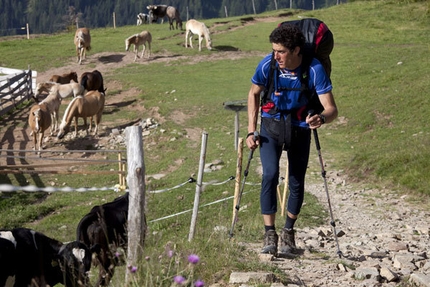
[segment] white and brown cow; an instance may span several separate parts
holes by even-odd
[[[101,250],[94,265],[99,265],[99,277],[95,286],[108,286],[114,274],[115,266],[120,263],[116,252],[120,249],[127,250],[127,223],[129,200],[129,192],[119,197],[112,201],[99,206],[94,206],[89,213],[84,216],[80,221],[77,228],[77,240],[82,242],[89,246],[98,245]]]
[[[0,286],[11,286],[12,282],[15,282],[13,286],[21,286],[42,287],[53,286],[60,283],[68,287],[87,286],[88,280],[87,273],[91,266],[91,259],[92,253],[99,253],[100,249],[96,246],[90,250],[83,242],[74,241],[66,244],[31,229],[23,228],[17,228],[10,230],[0,230]]]

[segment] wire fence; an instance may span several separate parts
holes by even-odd
[[[23,191],[24,192],[45,192],[49,193],[60,192],[85,192],[104,191],[108,191],[112,190],[116,192],[128,192],[128,189],[126,189],[122,186],[118,185],[111,187],[92,187],[88,188],[80,187],[82,188],[63,187],[59,188],[55,187],[38,187],[33,185],[21,186],[16,186],[9,184],[0,184],[0,192],[6,193]],[[172,187],[163,189],[150,191],[146,191],[147,193],[152,194],[157,194],[178,189],[188,184],[194,183],[198,182],[194,178],[190,177],[185,181],[179,184]],[[188,213],[192,211],[192,209],[188,209],[156,219],[149,221],[150,223],[159,221],[171,218],[180,215]],[[203,185],[208,186],[212,185],[217,186],[225,184],[233,180],[235,180],[235,176],[229,176],[226,180],[219,182],[213,182],[211,183],[203,182]],[[234,196],[230,196],[199,206],[202,207],[206,207],[215,204],[234,199]],[[247,182],[245,184],[259,187],[260,183],[251,183]],[[247,194],[255,190],[250,190],[252,191],[245,192],[242,194]]]
[[[21,186],[17,186],[10,184],[0,184],[0,193],[8,193],[21,191],[30,193],[37,192],[45,192],[49,193],[60,192],[77,192],[81,193],[85,192],[104,191],[125,192],[129,191],[125,182],[125,165],[127,161],[122,154],[126,152],[125,150],[70,150],[66,152],[62,151],[49,150],[42,150],[42,153],[51,153],[51,157],[46,157],[28,156],[27,153],[34,153],[34,150],[18,150],[4,149],[0,151],[0,159],[13,160],[17,159],[20,161],[32,163],[30,164],[22,164],[18,165],[14,163],[10,165],[3,165],[0,161],[0,174],[27,173],[53,173],[53,170],[47,170],[43,171],[39,168],[49,168],[69,165],[74,164],[84,165],[99,164],[118,164],[120,170],[111,172],[118,173],[121,177],[118,184],[113,186],[95,187],[80,187],[76,188],[67,186],[63,187],[55,187],[51,186],[45,187],[40,187],[32,185]],[[118,160],[82,158],[65,158],[64,153],[81,153],[83,157],[96,153],[112,154],[114,153],[118,154]],[[146,190],[146,194],[159,194],[178,189],[188,184],[197,184],[197,180],[191,177],[184,181],[171,187],[155,190]],[[206,186],[220,186],[236,179],[235,175],[218,182],[202,182],[201,185]],[[193,211],[191,209],[182,211],[149,221],[152,222],[163,220]],[[234,195],[205,204],[199,207],[204,207],[234,199]],[[71,174],[88,173],[88,171],[63,171]],[[261,183],[256,183],[244,182],[248,185],[259,186]],[[48,161],[51,163],[45,164],[40,164],[40,161]],[[59,153],[63,157],[56,157]],[[243,193],[244,195],[254,190]],[[60,173],[57,169],[56,173]]]

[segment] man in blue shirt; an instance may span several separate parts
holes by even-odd
[[[305,177],[309,156],[311,136],[310,130],[318,128],[323,124],[332,122],[336,118],[338,113],[332,92],[331,82],[320,62],[316,59],[311,60],[308,71],[302,71],[303,67],[302,63],[303,59],[302,51],[306,41],[298,26],[285,24],[276,28],[269,37],[276,62],[272,92],[267,100],[260,105],[260,96],[270,85],[269,75],[271,63],[271,54],[265,57],[257,66],[248,96],[248,135],[246,139],[247,146],[253,150],[259,146],[263,172],[261,185],[260,204],[265,230],[264,243],[262,253],[278,254],[278,237],[275,227],[275,221],[277,209],[277,188],[279,176],[279,162],[283,150],[287,150],[289,166],[289,194],[287,208],[287,218],[281,233],[279,254],[294,253],[296,248],[293,228],[303,203],[304,195]],[[323,108],[322,112],[314,114],[308,114],[310,107],[309,98],[303,95],[302,79],[307,80],[308,88],[315,91]],[[260,135],[255,141],[253,135],[256,130],[259,112],[261,115]],[[305,72],[307,77],[301,76]]]

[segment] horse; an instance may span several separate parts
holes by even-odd
[[[102,74],[97,70],[93,70],[92,72],[84,72],[81,76],[80,82],[79,82],[87,91],[96,90],[104,93],[105,91]]]
[[[52,121],[50,112],[47,106],[44,102],[43,104],[36,104],[31,107],[28,122],[31,129],[31,135],[33,136],[34,148],[35,151],[38,156],[41,157],[40,152],[42,148],[44,133],[50,126]]]
[[[169,21],[169,28],[170,30],[174,30],[173,21],[176,20],[176,28],[177,30],[179,25],[181,31],[182,29],[182,21],[180,17],[180,12],[176,8],[172,6],[168,6],[166,10],[166,16],[168,17]]]
[[[84,86],[76,82],[71,82],[71,83],[59,85],[60,84],[53,85],[50,90],[51,93],[57,93],[59,97],[63,99],[71,96],[76,97],[80,95],[83,95],[85,90]]]
[[[74,119],[75,130],[74,137],[76,138],[78,131],[78,119],[79,117],[83,118],[84,122],[84,127],[88,136],[91,130],[92,126],[92,117],[95,116],[95,123],[94,136],[96,136],[98,132],[98,126],[101,120],[102,114],[104,109],[105,101],[105,93],[97,91],[90,91],[84,96],[79,96],[71,100],[65,111],[59,130],[57,137],[58,139],[62,139],[68,132],[72,121]],[[90,117],[90,125],[89,129],[87,129],[87,117]]]
[[[47,81],[49,82],[45,82],[37,83],[36,87],[35,92],[32,96],[36,103],[40,102],[39,101],[39,96],[43,94],[48,95],[52,87],[53,86],[59,84],[51,81]]]
[[[51,82],[53,82],[61,84],[65,84],[70,83],[73,79],[73,81],[78,82],[78,77],[76,72],[71,72],[66,74],[60,75],[54,75],[48,80]]]
[[[134,48],[135,56],[134,60],[135,62],[138,57],[143,58],[145,50],[146,50],[146,42],[148,45],[148,49],[147,58],[150,58],[151,52],[151,47],[152,37],[149,31],[142,31],[141,33],[135,34],[129,37],[125,40],[126,51],[129,51],[130,46],[134,43]],[[140,45],[143,45],[143,48],[141,56],[139,57],[138,53],[138,49]]]
[[[158,18],[161,18],[162,22],[163,25],[164,21],[164,17],[166,16],[167,7],[169,6],[165,5],[148,5],[147,8],[149,12],[150,18],[150,20],[151,18],[153,23],[156,22],[157,22]]]
[[[138,26],[143,24],[147,24],[150,23],[150,18],[148,14],[143,13],[139,13],[137,16],[137,24]]]
[[[53,135],[57,130],[58,126],[59,113],[59,109],[61,104],[61,98],[57,92],[50,92],[46,98],[38,104],[41,105],[46,105],[47,108],[51,116],[51,133],[49,134]]]
[[[78,28],[75,33],[74,42],[76,47],[77,57],[77,61],[80,65],[81,64],[83,58],[84,60],[86,56],[86,51],[90,51],[91,49],[91,37],[90,32],[88,28]]]
[[[37,84],[36,88],[36,92],[34,97],[37,99],[39,95],[40,95],[45,92],[49,93],[52,92],[56,92],[63,99],[70,96],[76,97],[76,96],[84,94],[85,88],[80,84],[72,80],[70,83],[66,84],[60,84],[53,82],[42,82]]]
[[[187,21],[186,26],[185,45],[186,49],[188,47],[187,42],[189,37],[190,45],[190,47],[193,48],[192,41],[193,35],[196,34],[199,36],[199,51],[201,51],[201,47],[202,39],[205,38],[206,44],[207,49],[210,50],[212,49],[211,44],[211,39],[209,34],[209,30],[204,23],[198,21],[194,19],[191,19]]]

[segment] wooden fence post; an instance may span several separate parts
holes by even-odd
[[[145,204],[145,172],[143,148],[142,130],[142,126],[132,126],[126,128],[127,150],[127,157],[128,171],[127,180],[129,188],[129,202],[128,223],[127,222],[128,235],[127,266],[135,267],[142,257],[145,238],[146,228],[145,212],[144,208]],[[126,283],[131,281],[135,273],[131,272],[132,269],[127,268],[126,273]]]
[[[30,24],[26,23],[26,27],[27,39],[30,39],[29,29],[29,25]]]
[[[239,194],[241,186],[241,175],[242,171],[243,153],[243,138],[239,138],[238,150],[237,153],[238,153],[236,171],[235,184],[235,188],[233,204],[233,209],[232,224],[234,224],[234,219],[236,210],[236,206],[238,201]]]
[[[203,176],[205,163],[206,152],[207,140],[208,135],[207,132],[203,132],[202,137],[202,144],[201,148],[200,161],[198,175],[196,185],[195,199],[194,201],[193,212],[190,226],[190,230],[189,234],[188,241],[191,242],[194,236],[196,223],[197,219],[198,209],[199,205],[199,201],[201,190],[203,180]]]

